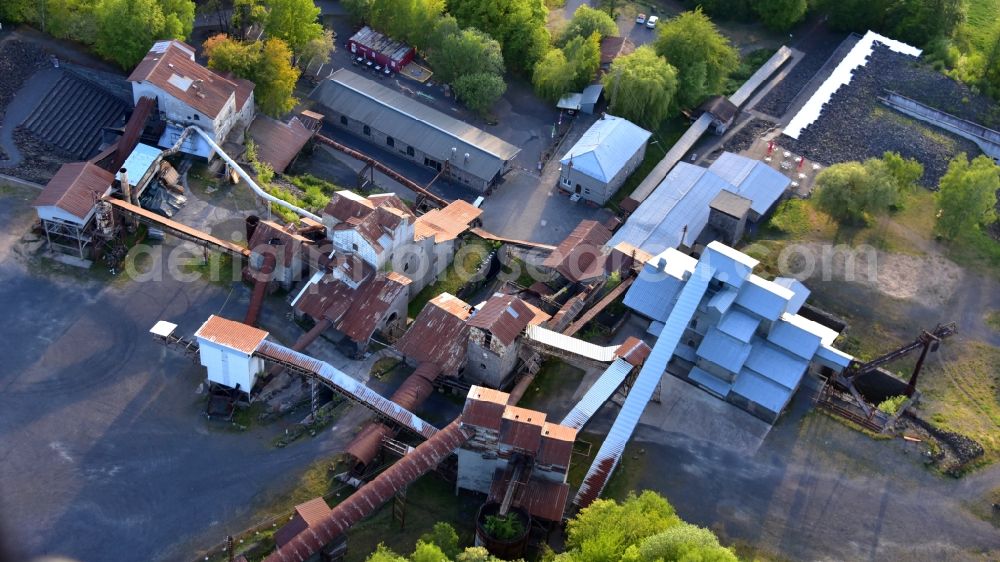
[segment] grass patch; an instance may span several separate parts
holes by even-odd
[[[987,313],[984,318],[986,325],[996,331],[1000,332],[1000,310],[992,311]]]
[[[606,485],[601,497],[614,499],[620,501],[624,500],[630,492],[636,491],[640,475],[645,471],[645,450],[637,444],[629,442],[619,464],[611,478]],[[593,433],[580,433],[577,437],[577,445],[571,463],[567,480],[573,490],[579,489],[599,449],[606,436]],[[580,446],[582,441],[590,444],[588,454],[583,454],[583,450]]]
[[[410,302],[408,306],[408,316],[414,319],[428,301],[444,292],[450,293],[454,295],[466,284],[492,250],[492,246],[487,241],[477,238],[467,238],[461,249],[456,253],[456,257],[461,259],[461,263],[453,263],[436,281],[419,292]]]
[[[428,474],[409,486],[406,493],[405,527],[401,528],[398,521],[392,521],[392,502],[388,502],[373,515],[354,526],[347,534],[349,547],[345,558],[346,562],[363,562],[381,542],[399,554],[409,554],[422,534],[430,531],[435,523],[441,521],[450,523],[459,534],[459,545],[472,545],[475,531],[475,517],[482,498],[464,494],[456,497],[452,485],[433,474]]]
[[[607,203],[606,207],[617,213],[620,209],[621,202],[631,194],[663,158],[670,147],[680,138],[690,125],[688,121],[682,116],[678,115],[667,119],[653,134],[642,162]]]
[[[535,278],[523,260],[516,258],[511,258],[509,263],[502,268],[501,278],[509,280],[524,288],[530,287],[535,282]],[[516,278],[513,277],[517,274]]]
[[[940,428],[956,432],[972,438],[979,442],[986,451],[982,462],[987,464],[1000,460],[1000,401],[997,396],[1000,383],[1000,349],[980,342],[948,342],[947,354],[950,358],[946,361],[930,360],[922,373],[918,386],[924,396],[920,407],[922,415]]]
[[[248,428],[257,424],[260,420],[261,415],[266,412],[266,405],[261,402],[255,402],[247,407],[238,407],[234,410],[232,424]]]
[[[534,409],[539,409],[539,405],[545,403],[545,397],[555,396],[564,391],[572,394],[585,375],[584,371],[557,359],[548,359],[542,365],[533,382],[519,402],[519,406]]]
[[[401,362],[401,360],[395,357],[384,357],[377,360],[373,365],[370,372],[371,376],[380,380],[398,366]]]
[[[1000,18],[1000,0],[970,0],[967,4],[965,30],[969,35],[974,46],[980,50],[986,51],[991,47],[990,42],[992,38],[990,32],[995,21]]]

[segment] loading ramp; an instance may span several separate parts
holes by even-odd
[[[224,252],[239,258],[247,257],[251,254],[249,249],[231,242],[223,240],[201,231],[142,208],[120,199],[108,198],[107,201],[122,214],[132,217],[140,222],[161,229],[174,236],[207,248]]]

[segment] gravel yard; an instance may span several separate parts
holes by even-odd
[[[881,104],[877,98],[887,91],[894,91],[932,106],[958,113],[962,116],[983,121],[998,112],[995,104],[973,94],[964,86],[940,74],[928,67],[917,64],[913,58],[895,53],[884,47],[876,47],[867,65],[855,72],[853,80],[835,93],[817,120],[803,131],[798,140],[783,136],[779,143],[789,150],[825,164],[864,159],[879,156],[886,151],[894,151],[923,163],[925,171],[921,184],[934,187],[945,171],[949,160],[961,151],[976,156],[980,151],[974,143],[900,114]]]

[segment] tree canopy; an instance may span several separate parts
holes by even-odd
[[[914,160],[908,160],[895,153],[886,152],[881,159],[872,157],[864,162],[848,162],[832,165],[818,174],[815,180],[817,207],[837,221],[852,223],[866,222],[870,217],[880,215],[888,211],[891,207],[900,203],[903,196],[914,188],[916,182],[923,174],[923,166]]]
[[[678,87],[677,70],[648,46],[642,46],[632,53],[614,60],[608,73],[604,76],[603,83],[610,102],[609,111],[655,131],[668,114]]]
[[[231,19],[232,26],[237,30],[236,36],[240,39],[246,39],[248,33],[250,28],[255,25],[264,25],[267,21],[268,13],[267,9],[263,4],[262,0],[234,0]]]
[[[142,59],[157,39],[184,39],[193,26],[194,10],[193,2],[188,0],[102,0],[96,6],[97,33],[93,41],[95,51],[102,56],[118,64],[124,68],[130,68]]]
[[[678,82],[677,101],[681,107],[692,107],[701,101],[704,97],[721,92],[730,73],[738,67],[739,59],[737,52],[704,13],[699,9],[681,14],[662,24],[654,45],[657,54],[664,57],[677,71]]]
[[[428,56],[430,62],[439,80],[453,86],[457,99],[478,113],[486,113],[493,104],[506,90],[506,84],[503,79],[504,61],[499,43],[488,35],[474,28],[460,29],[456,20],[449,16],[441,19],[429,35],[430,50]]]
[[[922,46],[937,38],[950,37],[965,18],[965,4],[963,0],[820,0],[816,6],[828,15],[830,24],[835,28],[859,32],[864,32],[871,29],[908,43]]]
[[[236,41],[225,35],[218,35],[206,40],[204,46],[208,59],[208,66],[212,69],[231,72],[240,77],[254,82],[256,86],[254,92],[256,102],[262,112],[277,117],[291,110],[298,101],[293,95],[294,87],[299,75],[299,70],[291,64],[292,53],[288,46],[280,39],[270,38],[265,41],[245,42]]]
[[[777,31],[786,31],[804,18],[808,8],[808,0],[754,0],[753,9],[762,22],[768,27]]]
[[[473,27],[485,31],[502,45],[504,60],[514,69],[523,72],[530,72],[547,51],[550,41],[550,34],[545,26],[548,12],[543,0],[507,0],[502,2],[494,0],[451,0],[448,4],[448,10],[464,27]]]
[[[596,32],[600,38],[618,35],[618,27],[614,20],[605,12],[591,7],[583,3],[574,13],[570,21],[560,35],[558,43],[563,46],[570,40],[576,37],[589,37]]]
[[[267,0],[268,14],[266,19],[265,30],[270,37],[281,39],[297,55],[311,40],[321,37],[323,33],[323,27],[317,20],[320,13],[320,8],[316,6],[312,0]]]
[[[997,201],[997,193],[1000,188],[1000,168],[988,156],[982,155],[975,158],[970,162],[964,153],[955,157],[950,163],[947,171],[940,181],[936,199],[940,210],[937,220],[937,231],[946,238],[951,239],[958,237],[964,232],[989,223],[996,219],[995,208]]]
[[[436,22],[442,17],[445,9],[445,0],[364,0],[364,2],[352,2],[359,7],[353,8],[362,14],[361,18],[380,31],[390,36],[407,42],[420,51],[426,50],[429,46]]]
[[[556,102],[564,94],[582,89],[592,81],[600,65],[600,36],[598,32],[592,32],[589,37],[576,36],[569,40],[562,49],[556,48],[550,49],[536,65],[532,77],[532,82],[538,95],[547,101]]]

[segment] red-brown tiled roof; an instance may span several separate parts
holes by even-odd
[[[611,239],[612,233],[596,221],[585,220],[580,223],[558,246],[544,261],[543,265],[557,270],[561,275],[573,282],[579,282],[599,277],[605,273],[605,264],[607,260],[607,254],[603,253],[602,248]]]
[[[195,334],[195,337],[202,338],[223,346],[238,350],[248,355],[252,354],[267,336],[267,332],[240,322],[226,319],[212,314]]]
[[[629,54],[635,50],[635,44],[627,38],[621,37],[606,37],[601,39],[600,46],[601,57],[600,62],[601,66],[610,64],[615,58]]]
[[[448,293],[443,293],[427,303],[406,332],[395,344],[396,349],[405,356],[418,362],[428,362],[438,364],[446,376],[455,376],[465,363],[469,332],[466,320],[470,314],[471,306],[460,299]]]
[[[313,132],[305,127],[297,118],[293,117],[286,124],[262,115],[258,115],[254,120],[249,129],[249,133],[256,144],[258,159],[269,164],[278,173],[282,173],[289,165],[312,137]]]
[[[546,414],[541,412],[515,406],[507,406],[503,412],[501,421],[500,438],[500,443],[530,454],[535,454],[539,448],[542,429],[545,423]]]
[[[172,96],[210,118],[215,119],[225,107],[230,98],[235,98],[240,85],[198,64],[194,59],[193,49],[177,41],[160,41],[155,44],[129,76],[128,81],[133,82],[146,81],[156,86]],[[249,97],[249,93],[244,93],[245,98]]]
[[[35,200],[32,205],[37,207],[54,206],[82,220],[86,217],[94,206],[95,196],[103,196],[111,186],[114,180],[113,174],[93,164],[85,162],[63,164]]]
[[[525,303],[515,296],[495,294],[467,321],[467,325],[489,331],[505,345],[509,346],[535,317],[535,313],[527,307]]]

